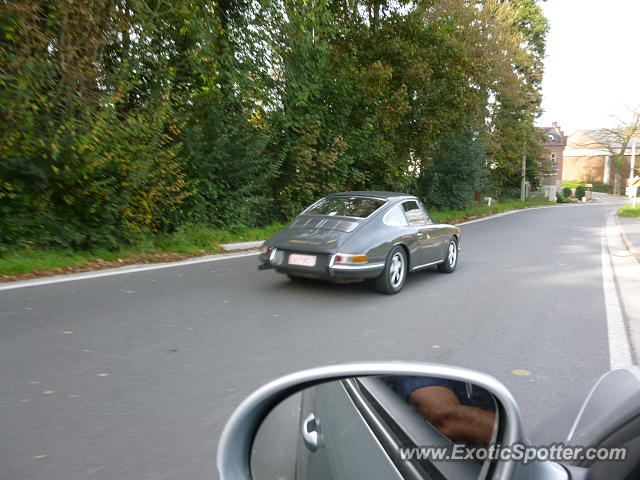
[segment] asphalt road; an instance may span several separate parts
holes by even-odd
[[[257,272],[255,256],[0,292],[0,476],[1,480],[188,479],[215,479],[215,449],[223,423],[236,404],[258,386],[278,376],[301,368],[342,361],[391,359],[438,362],[482,370],[497,377],[511,389],[522,408],[526,428],[536,424],[578,386],[608,370],[609,357],[601,272],[601,230],[605,214],[617,208],[611,204],[536,209],[463,226],[463,249],[458,270],[450,275],[429,271],[411,275],[400,295],[383,296],[361,285],[335,285],[320,283],[296,283],[271,271]],[[515,376],[514,369],[527,370],[530,376]]]

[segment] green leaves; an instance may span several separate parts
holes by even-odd
[[[316,198],[337,190],[370,189],[413,191],[432,205],[458,207],[472,200],[475,189],[489,188],[505,192],[519,180],[518,165],[525,144],[534,152],[533,120],[538,113],[546,21],[534,0],[499,1],[433,0],[421,2],[297,0],[219,1],[163,0],[17,1],[4,4],[0,24],[0,114],[3,130],[0,143],[0,244],[51,245],[112,248],[153,232],[171,232],[190,222],[226,227],[257,226],[290,217]]]

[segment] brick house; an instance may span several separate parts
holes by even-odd
[[[552,122],[552,127],[541,127],[540,129],[544,137],[544,147],[547,153],[547,161],[543,161],[541,172],[541,187],[544,193],[544,197],[555,200],[556,194],[562,188],[562,175],[564,163],[564,153],[568,138],[559,126],[557,122]]]
[[[595,130],[580,130],[569,136],[566,148],[564,152],[564,160],[561,175],[562,180],[572,180],[595,181],[612,184],[614,180],[614,166],[613,154],[620,152],[622,146],[619,140],[606,129],[599,129]],[[622,178],[628,178],[629,172],[632,148],[630,143],[625,152],[622,169]],[[640,148],[640,139],[637,139],[637,148]]]

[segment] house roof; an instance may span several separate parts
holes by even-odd
[[[593,139],[598,143],[604,146],[614,149],[619,149],[622,145],[616,135],[609,131],[605,129],[596,129],[594,130],[584,130],[583,132],[587,135]]]
[[[583,130],[575,133],[581,132],[594,140],[593,148],[599,148],[602,146],[610,150],[619,151],[622,147],[622,143],[616,134],[610,130],[606,129],[594,129],[592,130]],[[625,155],[631,155],[631,142],[629,142]],[[587,148],[591,148],[591,145],[583,145]],[[640,143],[640,139],[636,139],[636,143]]]
[[[566,145],[567,138],[562,131],[557,125],[546,127],[538,127],[544,138],[545,145],[549,146],[554,145],[558,146],[562,146]]]
[[[556,130],[554,127],[540,127],[545,139],[545,143],[563,143],[564,139]]]

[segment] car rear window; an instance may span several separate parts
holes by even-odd
[[[305,211],[304,213],[310,215],[318,215],[341,216],[349,217],[366,218],[383,205],[386,201],[378,199],[365,197],[328,197],[322,199]]]

